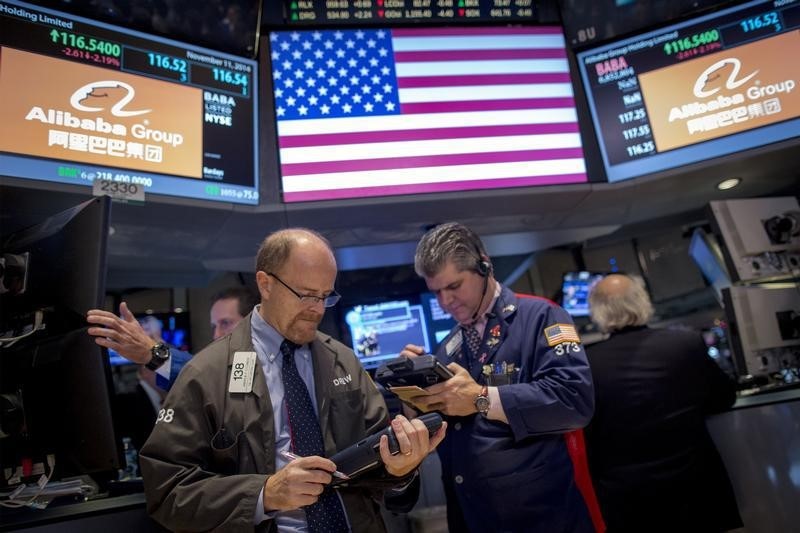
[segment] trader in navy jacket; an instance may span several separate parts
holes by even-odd
[[[432,395],[414,398],[415,405],[425,410],[438,410],[448,416],[450,430],[439,448],[450,531],[595,532],[584,498],[578,488],[564,433],[587,425],[593,413],[593,389],[586,355],[569,315],[562,308],[546,299],[518,296],[494,279],[492,267],[480,238],[468,228],[455,222],[437,226],[423,236],[416,250],[415,269],[435,295],[441,307],[459,323],[438,347],[436,355],[456,376],[426,389]],[[423,348],[409,344],[403,352],[406,356],[420,355]]]

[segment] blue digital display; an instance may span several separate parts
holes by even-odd
[[[433,293],[423,293],[421,296],[421,303],[428,319],[429,328],[429,332],[434,344],[433,349],[447,336],[456,323],[450,314],[442,309]]]
[[[424,314],[420,304],[413,305],[409,300],[397,300],[367,305],[356,305],[344,310],[344,319],[352,338],[352,347],[365,369],[377,368],[384,361],[398,356],[407,343],[423,346],[426,352],[430,352],[432,346],[430,341]]]
[[[562,306],[572,317],[582,317],[589,316],[590,312],[589,305],[589,295],[593,286],[604,277],[604,274],[584,271],[578,272],[569,272],[564,275],[562,287]]]

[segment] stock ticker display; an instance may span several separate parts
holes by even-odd
[[[0,118],[5,126],[0,131],[0,165],[8,176],[90,186],[95,179],[137,184],[149,193],[249,204],[258,204],[257,157],[257,63],[251,60],[148,35],[17,2],[0,2]]]
[[[676,24],[651,32],[580,52],[577,56],[609,182],[631,178],[795,137],[800,126],[800,97],[797,84],[800,77],[800,61],[788,59],[800,53],[800,2],[752,2]]]
[[[364,24],[402,23],[406,22],[459,23],[497,21],[523,21],[530,22],[536,19],[539,14],[534,0],[288,0],[285,5],[286,23],[291,24],[345,24],[349,23]]]

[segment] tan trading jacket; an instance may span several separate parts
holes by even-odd
[[[184,367],[166,399],[154,430],[139,455],[146,494],[148,512],[161,524],[174,531],[254,531],[253,520],[259,494],[268,476],[275,472],[274,428],[273,413],[263,372],[256,366],[252,393],[227,393],[234,352],[255,351],[251,340],[250,315],[228,336],[220,339],[199,353]],[[319,331],[311,346],[314,370],[315,391],[327,457],[388,425],[388,412],[383,398],[351,349]],[[381,498],[383,489],[403,483],[404,479],[392,478],[381,468],[369,486],[339,488],[353,532],[385,532],[375,498]],[[254,529],[258,531],[277,531],[274,520],[267,519]]]

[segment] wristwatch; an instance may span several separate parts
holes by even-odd
[[[161,367],[165,363],[170,359],[170,350],[168,346],[162,342],[159,342],[150,349],[151,359],[145,366],[147,368],[154,371]]]
[[[490,400],[488,394],[488,386],[483,386],[480,394],[475,398],[474,403],[478,413],[486,417],[489,411],[490,407]]]

